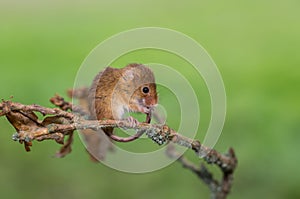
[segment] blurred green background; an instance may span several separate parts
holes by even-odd
[[[224,153],[231,145],[236,151],[239,161],[232,192],[229,198],[300,198],[300,157],[299,153],[300,129],[300,36],[300,2],[295,0],[277,1],[266,0],[242,1],[233,0],[225,1],[179,1],[175,0],[157,1],[57,1],[32,1],[0,0],[0,98],[8,99],[12,94],[15,101],[27,104],[37,103],[46,106],[51,106],[48,99],[56,93],[65,95],[65,89],[72,87],[77,70],[88,53],[100,42],[112,35],[128,29],[147,26],[157,26],[174,29],[190,36],[204,46],[218,66],[225,84],[227,95],[227,117],[223,132],[215,148]],[[11,136],[15,131],[4,118],[0,118],[0,158],[0,191],[3,198],[146,198],[209,198],[209,192],[206,186],[194,175],[176,163],[156,172],[144,174],[129,174],[116,171],[100,164],[91,163],[80,140],[76,137],[72,153],[63,159],[51,158],[59,146],[51,141],[35,142],[31,153],[26,153],[21,145],[12,141]],[[143,57],[137,54],[128,57],[139,62],[157,62],[163,59],[168,65],[180,66],[180,62],[175,58],[169,58],[163,55]],[[175,127],[176,120],[170,112],[168,120]],[[203,108],[204,116],[209,116],[209,108]],[[168,99],[168,95],[161,93],[161,98]],[[214,173],[219,176],[218,170],[213,168]],[[204,101],[210,99],[204,94]]]

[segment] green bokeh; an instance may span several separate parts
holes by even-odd
[[[48,99],[56,93],[64,94],[66,89],[72,87],[79,66],[89,52],[100,42],[112,35],[128,29],[147,26],[157,26],[174,29],[190,36],[202,44],[214,59],[223,77],[226,89],[228,102],[226,123],[222,134],[216,146],[217,150],[225,152],[230,146],[234,147],[239,159],[239,164],[230,198],[300,198],[299,150],[300,130],[300,49],[300,2],[295,0],[279,1],[203,1],[130,1],[32,1],[0,0],[0,98],[8,99],[13,94],[14,100],[27,104],[36,103],[47,106],[51,106]],[[51,158],[59,146],[51,141],[35,142],[31,153],[26,153],[21,145],[10,140],[14,130],[5,119],[0,118],[0,158],[0,190],[2,198],[165,198],[209,198],[208,188],[192,174],[176,163],[156,172],[137,175],[122,173],[98,164],[91,163],[80,140],[76,137],[72,153],[64,159]],[[174,67],[179,67],[183,62],[163,55],[151,56],[151,53],[141,56],[136,52],[126,58],[140,62],[158,62],[163,60]],[[204,93],[197,93],[203,100],[203,105],[210,103],[204,87]],[[167,113],[172,126],[176,126],[176,117],[172,118],[172,113]],[[210,115],[209,108],[203,107],[204,116]],[[116,65],[123,64],[128,60],[120,58]],[[208,120],[204,117],[203,125],[205,130]],[[169,98],[161,92],[160,97]],[[216,176],[219,170],[214,169]]]

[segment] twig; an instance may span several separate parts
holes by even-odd
[[[167,148],[166,154],[171,158],[177,159],[178,162],[181,163],[184,168],[188,169],[194,173],[208,186],[211,191],[211,198],[214,199],[225,199],[229,193],[232,185],[234,169],[230,171],[226,172],[223,171],[223,175],[221,183],[214,179],[212,173],[208,171],[204,164],[200,164],[200,168],[182,155],[181,155],[176,151],[174,146],[173,144],[169,144]],[[234,154],[233,149],[230,149],[229,155],[237,165],[237,160]]]
[[[48,108],[34,104],[32,105],[25,105],[10,101],[3,101],[0,104],[0,116],[6,116],[9,122],[13,125],[17,132],[13,135],[13,139],[24,144],[26,150],[29,151],[33,140],[44,141],[42,140],[51,139],[63,145],[65,136],[70,136],[66,143],[61,149],[57,156],[62,157],[70,153],[74,130],[83,130],[90,129],[97,131],[105,127],[124,128],[130,128],[138,131],[135,135],[124,138],[114,135],[110,135],[110,138],[119,142],[129,142],[135,140],[145,133],[151,139],[155,142],[160,145],[170,142],[176,144],[192,149],[198,157],[203,158],[207,163],[217,165],[221,170],[223,174],[223,179],[219,182],[213,179],[212,175],[203,164],[200,168],[190,162],[185,157],[181,156],[170,145],[167,152],[170,157],[177,158],[180,163],[186,168],[192,171],[209,186],[212,193],[212,198],[224,199],[230,191],[233,179],[233,174],[237,165],[237,161],[233,149],[230,149],[228,154],[223,155],[215,150],[200,144],[200,141],[188,138],[181,135],[166,125],[161,125],[145,123],[139,123],[134,126],[127,120],[89,120],[86,116],[86,110],[77,107],[66,101],[61,97],[57,95],[51,99],[51,102],[61,108]],[[36,111],[47,117],[42,120],[38,120]],[[150,122],[151,115],[147,115],[146,122]],[[83,92],[78,94],[84,95],[84,89]],[[68,112],[68,110],[73,110],[73,112]],[[76,94],[72,91],[72,95]]]

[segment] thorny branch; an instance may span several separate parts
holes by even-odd
[[[4,115],[17,131],[13,136],[13,140],[18,141],[25,146],[26,151],[29,151],[33,140],[41,141],[49,139],[54,140],[60,144],[64,144],[57,154],[58,157],[62,157],[71,152],[71,147],[73,139],[73,132],[76,130],[83,130],[90,129],[97,131],[104,127],[129,128],[137,130],[136,134],[125,138],[110,134],[110,138],[118,142],[129,142],[135,140],[145,134],[156,143],[160,145],[168,143],[167,155],[172,158],[176,158],[183,166],[196,174],[211,190],[211,198],[224,199],[230,191],[233,179],[233,174],[237,165],[237,160],[234,151],[231,147],[227,155],[221,154],[215,150],[202,145],[199,141],[188,138],[181,135],[166,125],[149,124],[152,115],[148,115],[145,123],[140,123],[134,126],[126,120],[89,120],[86,111],[82,108],[65,101],[62,97],[57,95],[49,100],[59,108],[48,108],[34,104],[32,105],[24,105],[20,103],[2,100],[0,104],[0,117]],[[191,149],[195,152],[197,156],[202,158],[209,164],[215,164],[221,169],[223,176],[220,182],[214,179],[213,176],[203,164],[199,168],[175,150],[174,143]],[[80,98],[86,94],[84,89],[80,90],[78,89],[74,91],[69,91],[69,95]],[[44,117],[40,120],[36,113],[39,113]],[[68,136],[66,143],[63,139]]]

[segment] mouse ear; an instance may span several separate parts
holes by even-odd
[[[124,74],[123,75],[124,80],[129,81],[133,80],[134,76],[133,72],[134,74],[134,71],[132,70],[126,70]]]

